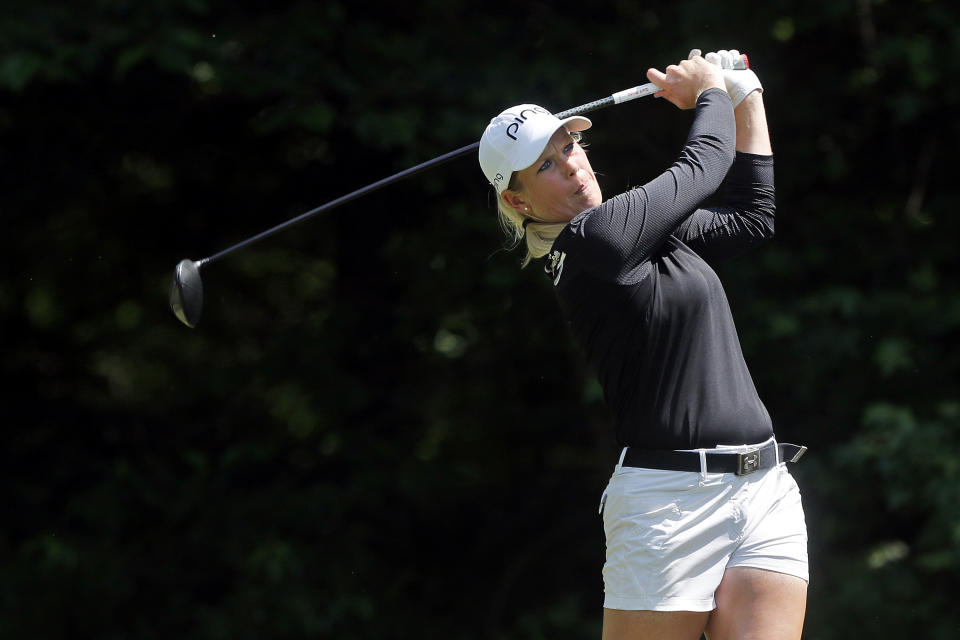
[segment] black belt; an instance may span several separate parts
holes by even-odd
[[[734,473],[739,476],[747,475],[756,471],[774,467],[777,463],[778,457],[775,448],[779,448],[779,461],[796,463],[807,450],[806,446],[784,443],[777,444],[772,443],[743,451],[727,450],[709,450],[705,452],[706,462],[706,471],[710,473]],[[680,471],[701,471],[700,454],[696,451],[650,450],[627,448],[621,466]]]

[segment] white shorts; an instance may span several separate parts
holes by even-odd
[[[800,494],[796,483],[782,462],[778,466],[743,476],[727,473],[706,473],[657,470],[618,466],[615,470],[600,502],[606,538],[606,561],[604,566],[605,608],[630,610],[709,611],[715,608],[714,594],[727,567],[754,567],[796,576],[808,581],[807,534]]]

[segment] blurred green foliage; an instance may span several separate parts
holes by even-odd
[[[503,253],[489,194],[472,158],[414,178],[256,246],[205,271],[206,315],[195,332],[180,326],[166,307],[165,285],[177,260],[204,256],[346,192],[476,139],[487,119],[507,105],[530,100],[558,110],[643,82],[646,68],[675,62],[692,47],[747,50],[762,81],[777,155],[779,217],[776,242],[722,269],[748,362],[782,439],[807,443],[812,452],[794,469],[804,494],[811,539],[812,579],[806,637],[826,640],[850,636],[956,638],[960,622],[951,594],[960,574],[960,412],[958,373],[957,199],[948,150],[958,137],[960,17],[950,2],[740,3],[616,1],[571,7],[539,2],[498,10],[458,0],[400,4],[101,0],[83,5],[7,0],[0,26],[0,176],[6,276],[0,282],[6,439],[0,544],[0,638],[596,638],[599,632],[603,538],[594,508],[616,454],[596,386],[556,313],[549,284],[536,266],[520,271],[518,255]],[[590,151],[608,194],[645,181],[668,165],[683,139],[689,116],[651,99],[595,114]]]

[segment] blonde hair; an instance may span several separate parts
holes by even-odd
[[[502,198],[498,198],[498,215],[501,228],[507,237],[507,249],[511,250],[517,247],[522,240],[526,241],[526,252],[520,266],[525,268],[532,259],[544,257],[549,252],[554,242],[567,223],[541,223],[528,218],[506,203]],[[529,219],[525,229],[523,223]]]
[[[518,246],[522,240],[526,241],[526,252],[521,263],[521,268],[526,267],[532,259],[540,258],[548,254],[556,239],[568,223],[559,223],[539,222],[521,213],[511,206],[503,199],[502,194],[497,194],[497,202],[498,216],[501,228],[506,236],[506,248],[511,251]],[[507,189],[517,190],[519,186],[514,172],[510,178]],[[581,132],[570,132],[571,137],[577,142],[581,142]]]

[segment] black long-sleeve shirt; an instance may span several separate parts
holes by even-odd
[[[718,277],[708,263],[740,252],[773,235],[774,194],[772,157],[735,152],[735,121],[730,100],[722,90],[707,90],[698,99],[694,121],[682,153],[668,170],[642,187],[625,192],[574,218],[556,240],[547,259],[547,272],[553,279],[563,315],[597,373],[612,415],[619,445],[656,449],[682,449],[766,441],[773,433],[772,424],[744,361],[729,305]],[[699,209],[698,205],[720,188],[721,206]]]

